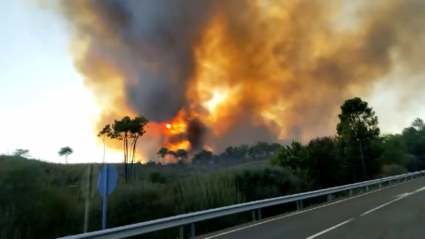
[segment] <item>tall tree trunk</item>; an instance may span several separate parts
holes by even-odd
[[[138,138],[138,136],[134,136],[133,139],[133,141],[131,147],[132,145],[131,151],[132,149],[131,160],[131,169],[134,174],[135,172],[135,158],[136,146]]]
[[[134,138],[133,138],[131,143],[130,146],[128,154],[129,154],[129,168],[130,174],[133,174],[133,152]]]
[[[105,156],[106,150],[105,139],[105,135],[103,135],[103,142],[104,146],[103,153],[103,164],[105,164]]]
[[[125,177],[125,182],[128,183],[128,176],[127,159],[127,138],[125,134],[123,141],[124,141],[124,157],[123,161]]]

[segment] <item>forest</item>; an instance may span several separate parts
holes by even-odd
[[[120,178],[117,188],[108,199],[107,226],[113,227],[151,220],[190,212],[335,186],[425,169],[425,125],[422,119],[416,119],[398,134],[381,134],[377,115],[368,103],[357,97],[342,102],[335,135],[315,138],[307,142],[292,141],[289,145],[276,142],[261,142],[251,145],[230,146],[220,153],[201,150],[190,158],[184,149],[173,151],[166,148],[158,148],[158,159],[142,164],[135,161],[135,151],[138,139],[143,136],[148,120],[143,117],[130,118],[126,117],[104,128],[99,135],[123,141],[124,162],[116,165]],[[0,239],[55,238],[61,236],[84,233],[84,217],[85,197],[89,197],[90,205],[88,231],[101,230],[102,201],[101,197],[95,193],[85,191],[85,185],[97,182],[88,182],[87,172],[88,164],[55,164],[28,157],[28,150],[19,149],[10,155],[0,155]],[[197,224],[197,234],[205,233],[229,227],[249,221],[250,213],[242,214],[215,219]],[[288,204],[264,209],[263,214],[264,218],[291,211],[296,209],[296,205]],[[136,238],[176,238],[179,229],[171,229],[141,236]],[[66,157],[72,153],[72,149],[64,146],[59,153]],[[165,164],[160,163],[164,157],[174,157],[177,162]],[[305,206],[321,203],[325,200],[319,199],[305,202]],[[92,164],[95,174],[102,164]]]

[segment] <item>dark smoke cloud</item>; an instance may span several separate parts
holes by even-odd
[[[193,73],[193,64],[192,47],[200,38],[201,30],[205,28],[210,14],[210,1],[192,1],[178,0],[172,1],[128,0],[124,1],[112,0],[95,0],[91,1],[62,1],[62,6],[67,16],[75,25],[78,37],[92,41],[85,57],[95,61],[99,58],[104,58],[118,69],[125,79],[126,99],[129,106],[136,111],[142,113],[151,120],[160,122],[170,120],[186,104],[185,93],[187,84]],[[91,72],[91,63],[85,62],[77,62],[78,67],[82,68],[89,81],[93,80],[92,74],[97,76],[97,72]],[[106,78],[97,81],[106,81]],[[86,18],[92,18],[88,22]],[[100,84],[105,82],[96,82]]]
[[[109,111],[119,114],[122,102],[133,111],[157,122],[170,121],[181,109],[186,109],[189,123],[188,132],[169,139],[179,141],[181,137],[187,137],[195,149],[201,148],[204,142],[221,149],[229,144],[250,143],[258,141],[274,141],[283,134],[285,139],[307,139],[314,136],[333,133],[337,112],[341,103],[356,92],[367,94],[375,83],[393,71],[395,65],[402,65],[409,74],[423,74],[425,62],[425,0],[365,1],[357,14],[356,25],[353,29],[337,31],[333,19],[351,1],[335,0],[262,0],[256,1],[220,0],[61,0],[61,11],[75,31],[76,41],[84,41],[87,46],[83,52],[75,53],[75,63],[78,70],[85,76],[87,85],[100,99],[114,90],[117,80],[108,75],[119,76],[124,87],[123,95],[116,96],[121,100],[112,101]],[[216,19],[220,22],[225,34],[215,50],[229,57],[231,65],[227,66],[223,77],[208,79],[195,79],[198,74],[194,49],[207,41],[206,31]],[[205,110],[197,101],[197,93],[189,90],[198,81],[213,85],[225,85],[239,88],[226,105],[217,108],[219,120],[212,125],[206,124],[197,118],[193,119],[191,114],[206,115]],[[269,110],[275,117],[267,123],[260,114]],[[273,5],[281,10],[275,14],[266,7],[259,6],[254,3]],[[415,88],[405,87],[404,91],[416,91],[425,89],[424,83],[418,83]],[[218,124],[224,124],[228,127],[219,135],[208,132],[222,127]],[[282,105],[282,109],[273,109],[277,105]],[[408,81],[407,77],[399,81]]]
[[[200,119],[196,118],[188,121],[187,136],[187,138],[191,145],[191,149],[195,151],[201,150],[204,146],[205,140],[206,135],[207,137],[208,130],[206,126]]]

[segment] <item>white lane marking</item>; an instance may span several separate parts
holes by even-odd
[[[391,201],[381,205],[366,212],[360,215],[360,216],[364,216],[370,213],[379,209],[388,205],[404,198],[408,196],[406,195],[407,196],[402,196],[395,199]]]
[[[417,193],[421,191],[425,190],[425,187],[421,187],[423,188],[420,188],[413,192],[416,193]]]
[[[322,208],[340,203],[346,201],[377,192],[397,186],[401,185],[408,182],[401,182],[396,184],[372,191],[369,192],[344,199],[320,206],[309,209],[288,214],[283,216],[270,219],[262,221],[258,223],[253,224],[227,231],[214,235],[212,235],[208,237],[204,237],[204,239],[210,239],[215,238],[229,234],[246,229],[253,227],[270,222],[290,217],[290,216],[294,216],[299,214],[311,211]]]
[[[409,193],[403,193],[405,194],[396,195],[399,197],[395,199],[379,206],[368,211],[360,215],[361,216],[367,215],[368,214],[379,209],[397,201],[402,199],[406,197],[422,191],[425,190],[425,186],[414,191]]]
[[[395,195],[394,198],[404,197],[409,195],[412,193],[402,193],[404,194]]]
[[[320,232],[311,236],[306,238],[307,239],[312,239],[322,235],[343,225],[348,223],[352,221],[354,219],[352,218],[348,220],[334,226]]]

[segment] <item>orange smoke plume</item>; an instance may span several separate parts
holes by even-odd
[[[333,133],[337,112],[341,103],[358,92],[367,93],[375,83],[393,71],[396,65],[408,69],[409,74],[423,73],[425,42],[425,1],[417,0],[370,1],[318,0],[192,0],[126,0],[60,0],[60,12],[68,21],[74,32],[75,37],[71,48],[76,68],[85,78],[85,85],[93,91],[103,112],[95,128],[96,132],[104,125],[125,115],[143,115],[152,122],[139,150],[151,159],[162,145],[173,149],[184,148],[196,151],[207,146],[218,151],[231,144],[253,143],[259,141],[306,140],[314,136]]]

